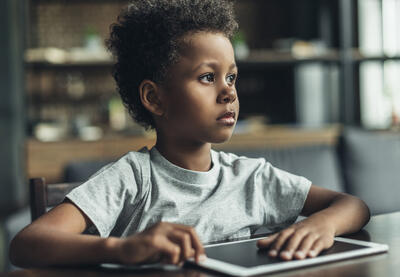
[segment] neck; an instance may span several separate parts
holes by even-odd
[[[169,140],[164,137],[157,135],[156,148],[161,154],[165,158],[172,163],[178,166],[189,170],[198,171],[206,171],[210,170],[211,166],[211,157],[210,153],[211,149],[211,143],[190,143],[183,141],[177,141]]]

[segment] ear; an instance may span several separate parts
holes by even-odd
[[[161,98],[161,92],[159,86],[154,82],[150,80],[143,80],[139,86],[140,99],[144,107],[153,114],[156,115],[160,116],[164,114]]]

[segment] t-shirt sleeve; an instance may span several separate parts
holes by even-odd
[[[142,182],[142,178],[141,169],[138,163],[134,160],[130,160],[125,157],[114,163],[107,166],[96,173],[87,181],[80,186],[71,191],[66,197],[82,210],[90,219],[96,228],[101,237],[108,237],[115,225],[120,213],[124,207],[130,204],[133,206],[140,193],[140,188],[139,186]]]
[[[304,177],[295,175],[272,166],[272,165],[264,160],[261,167],[263,169],[259,172],[261,179],[261,192],[259,195],[264,206],[264,219],[267,226],[272,232],[286,227],[295,222],[302,210],[309,191],[311,186],[311,181],[310,181]]]

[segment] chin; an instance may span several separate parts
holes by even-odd
[[[210,138],[210,143],[214,144],[218,144],[226,142],[232,137],[233,130],[229,130],[231,131],[220,134],[218,136],[214,136],[211,140]]]

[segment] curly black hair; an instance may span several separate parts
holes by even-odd
[[[166,76],[168,67],[177,62],[183,37],[190,32],[207,31],[221,33],[231,39],[238,26],[234,16],[233,0],[134,0],[128,6],[118,17],[117,22],[111,25],[111,32],[110,37],[107,41],[108,47],[117,59],[113,69],[113,75],[116,81],[119,93],[132,118],[147,129],[156,128],[151,114],[141,103],[138,87],[145,78],[161,84]]]

